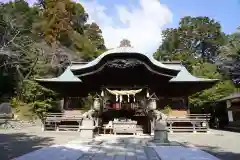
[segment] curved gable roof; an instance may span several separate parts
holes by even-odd
[[[84,65],[80,64],[81,65],[76,64],[72,66],[71,65],[71,70],[76,70],[90,67],[95,65],[99,62],[106,56],[110,54],[128,53],[131,54],[131,53],[140,54],[146,57],[155,65],[159,67],[161,67],[169,69],[171,69],[167,67],[167,66],[156,60],[151,56],[147,56],[147,55],[137,50],[136,50],[132,47],[119,47],[117,48],[111,49],[103,53],[97,57],[97,58],[90,62]]]
[[[143,53],[138,50],[137,50],[132,47],[119,47],[117,48],[111,49],[105,52],[100,55],[95,59],[92,61],[88,63],[83,65],[84,64],[75,64],[71,66],[71,69],[72,71],[81,70],[96,66],[99,63],[106,57],[110,55],[127,54],[137,54],[143,57],[149,61],[150,63],[156,67],[168,70],[174,72],[174,76],[176,76],[176,72],[177,74],[180,70],[179,69],[171,68],[164,64],[154,59],[153,56],[147,56],[147,55]]]

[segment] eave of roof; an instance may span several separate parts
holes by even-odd
[[[36,81],[43,82],[82,82],[82,80],[75,76],[70,69],[70,67],[66,67],[68,68],[58,77],[53,78],[41,79],[35,79]]]
[[[220,80],[218,79],[213,79],[199,78],[195,76],[194,76],[190,73],[188,71],[181,63],[182,62],[163,62],[167,67],[180,70],[180,71],[177,76],[171,79],[170,82],[216,82]]]

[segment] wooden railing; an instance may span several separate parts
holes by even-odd
[[[73,114],[57,113],[48,113],[45,118],[45,121],[51,122],[55,122],[68,121],[81,121],[82,119],[82,115],[80,114]]]
[[[208,125],[211,115],[209,114],[189,114],[183,117],[168,117],[166,121],[168,125],[168,128],[170,132],[180,132],[178,131],[187,132],[207,132],[209,129],[209,123]],[[177,124],[178,123],[181,125],[176,126],[173,124]],[[189,125],[183,125],[185,124],[191,124]]]
[[[210,119],[210,114],[189,114],[183,117],[173,117],[169,116],[166,120],[168,126],[167,126],[170,132],[206,132],[210,129],[208,123]],[[81,130],[81,126],[82,120],[83,118],[81,113],[77,114],[69,113],[71,114],[61,113],[48,113],[45,118],[44,121],[43,126],[43,130],[49,130],[49,129],[58,131],[61,130],[75,130],[79,131]],[[64,122],[68,122],[70,121],[77,122],[75,125],[61,123]],[[178,125],[176,127],[176,124],[180,124]],[[187,124],[189,125],[184,125]]]
[[[80,128],[82,120],[83,119],[81,114],[76,114],[56,113],[48,113],[44,119],[43,126],[42,130],[49,130],[49,129],[58,131],[61,130],[80,130]],[[71,122],[69,121],[73,122],[77,122],[79,124],[77,125],[64,125],[60,123],[65,122]]]

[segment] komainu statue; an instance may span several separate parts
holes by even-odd
[[[166,123],[166,121],[168,117],[167,115],[158,110],[153,110],[153,114],[156,118],[156,122],[160,122],[159,121]]]
[[[83,116],[82,114],[83,118],[88,119],[93,119],[93,117],[96,112],[95,110],[91,109],[89,110],[84,113],[83,112]]]

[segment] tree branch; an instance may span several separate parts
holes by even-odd
[[[2,50],[6,47],[11,43],[13,42],[16,37],[20,34],[20,31],[18,31],[11,40],[7,42],[7,43],[3,45],[3,48],[2,46],[0,50]]]

